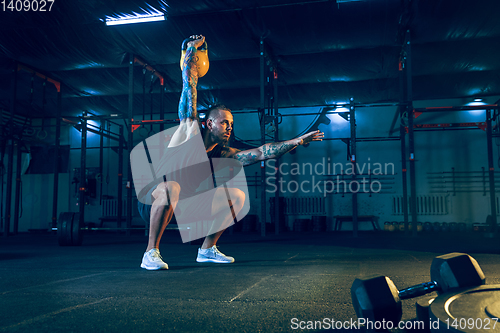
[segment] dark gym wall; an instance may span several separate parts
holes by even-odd
[[[482,167],[487,167],[486,134],[480,130],[458,131],[416,132],[417,176],[417,195],[429,195],[436,191],[429,182],[428,172],[448,172],[453,168],[457,171],[480,171]],[[401,157],[399,140],[378,142],[359,142],[358,147],[358,163],[374,166],[376,163],[394,165],[393,183],[385,194],[359,194],[359,215],[379,215],[381,225],[385,221],[402,221],[402,216],[392,214],[392,197],[402,195],[401,174]],[[51,216],[53,174],[39,175],[25,175],[21,177],[23,181],[23,215],[20,220],[19,231],[45,228],[49,225]],[[419,222],[466,222],[469,226],[477,222],[485,222],[490,210],[489,194],[475,193],[434,193],[446,196],[449,214],[419,216]],[[74,180],[74,169],[80,167],[80,132],[72,126],[64,124],[61,133],[61,145],[70,145],[68,173],[60,173],[58,211],[78,211]],[[288,154],[280,160],[287,164],[285,171],[290,172],[292,163],[319,163],[323,160],[347,165],[347,147],[344,142],[337,140],[317,143],[308,147],[299,147],[294,154]],[[101,215],[100,194],[116,197],[117,185],[118,155],[114,150],[105,148],[104,153],[102,194],[98,181],[96,198],[90,198],[86,207],[86,220],[97,222]],[[388,137],[395,108],[359,108],[356,113],[358,137]],[[416,119],[416,123],[472,122],[484,121],[484,111],[474,111],[423,115]],[[284,117],[279,129],[281,140],[289,139],[307,130],[316,116]],[[259,126],[257,114],[234,114],[236,136],[243,140],[255,140]],[[334,194],[326,197],[327,210],[330,226],[334,215],[350,215],[352,207],[350,195]],[[325,132],[326,138],[349,137],[349,123],[338,115],[329,115],[330,125],[320,125],[319,129]],[[415,107],[463,105],[473,102],[468,100],[415,101]],[[89,149],[87,151],[87,167],[93,179],[99,164],[99,149]],[[260,212],[260,187],[250,186],[249,193],[251,204],[251,215]],[[281,176],[285,183],[311,181],[313,174]],[[318,112],[319,108],[281,109],[282,114]],[[284,197],[323,196],[323,193],[293,193],[285,189]],[[87,147],[99,147],[99,136],[89,132]],[[260,164],[245,168],[246,175],[254,177],[256,173],[260,174]],[[46,143],[53,144],[55,130],[49,126]],[[104,146],[116,147],[118,143],[104,138]],[[498,146],[494,143],[494,160],[498,160]],[[288,217],[289,226],[295,219],[303,216]],[[489,98],[484,103],[493,103],[497,98]],[[124,167],[129,154],[124,151]],[[267,202],[273,194],[267,192]],[[135,140],[140,140],[138,131]],[[116,125],[112,130],[119,131]]]

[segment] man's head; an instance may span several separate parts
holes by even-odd
[[[208,109],[205,113],[205,125],[206,133],[213,142],[219,143],[225,145],[229,141],[233,128],[233,117],[230,109],[223,105],[217,105]]]

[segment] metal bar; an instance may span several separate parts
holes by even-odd
[[[459,131],[474,130],[478,130],[481,128],[475,127],[445,127],[443,128],[420,128],[414,129],[414,132],[422,132],[441,131]]]
[[[104,136],[100,135],[99,154],[99,173],[101,176],[100,186],[99,193],[99,201],[100,205],[102,205],[102,201],[103,177],[104,147]],[[101,130],[104,130],[105,122],[106,121],[101,120],[100,124]]]
[[[126,217],[126,222],[127,228],[130,228],[132,224],[132,196],[133,184],[131,166],[130,160],[128,157],[126,160],[127,175],[126,198],[127,202]],[[133,141],[133,132],[128,130],[129,141],[128,146],[129,144],[129,152],[133,147],[132,145]],[[123,154],[123,149],[120,149],[121,157],[119,160],[123,173],[123,163],[124,159]],[[123,137],[123,125],[120,129],[122,133],[121,137]],[[130,236],[130,231],[127,231],[127,236]]]
[[[157,76],[160,80],[160,83],[163,87],[164,80],[163,76],[154,68],[146,63],[146,62],[136,56],[135,58],[134,56],[134,63],[136,62],[140,65],[144,67],[146,70],[150,71],[153,75]]]
[[[60,148],[61,126],[62,99],[62,93],[60,89],[57,94],[56,126],[55,143],[55,151],[56,159],[54,169],[54,176],[53,197],[52,216],[51,227],[57,226],[57,220],[58,198],[59,171],[60,157]]]
[[[126,159],[127,179],[127,185],[126,189],[127,199],[127,204],[126,219],[127,227],[131,227],[132,221],[132,192],[133,188],[132,173],[130,160],[129,158]],[[134,112],[134,102],[134,86],[133,82],[134,76],[133,70],[134,68],[133,55],[130,55],[129,76],[129,94],[128,117],[127,117],[130,122],[133,120]],[[128,140],[127,144],[129,152],[133,149],[133,132],[130,124],[130,127],[127,126]],[[119,173],[123,175],[123,150],[119,150],[119,169]],[[120,128],[120,140],[124,140],[124,129],[122,125]],[[122,182],[119,183],[120,189],[120,194],[122,189]],[[162,84],[163,84],[164,78],[159,76]],[[130,236],[130,231],[127,231],[127,236]],[[119,203],[121,203],[121,196],[119,199]],[[121,143],[120,146],[124,146]],[[121,181],[124,179],[120,179]]]
[[[405,70],[406,88],[408,111],[408,123],[409,131],[408,136],[410,160],[409,159],[410,173],[410,200],[412,220],[412,232],[415,237],[418,235],[417,226],[417,216],[416,201],[417,197],[416,190],[416,177],[415,154],[414,131],[413,124],[414,116],[412,86],[412,63],[411,40],[411,35],[410,30],[406,30],[405,47],[406,55]]]
[[[94,124],[87,123],[88,128],[87,130],[100,135],[109,136],[113,139],[117,141],[119,140],[118,135],[119,134],[114,133],[110,130],[108,130],[101,127],[103,126],[92,125]],[[106,121],[106,119],[97,119],[100,120],[102,123],[102,121]],[[110,134],[108,135],[104,134],[104,132],[108,132]],[[90,127],[96,128],[95,129],[95,130],[91,128]],[[121,124],[115,124],[118,126]],[[114,123],[112,122],[108,121],[111,123]],[[88,118],[85,119],[89,120]],[[114,139],[113,137],[114,135]]]
[[[485,171],[443,171],[441,172],[427,172],[427,174],[437,174],[435,175],[444,174],[454,174],[452,173],[459,174],[466,174],[481,173],[481,174]],[[495,171],[496,174],[500,174],[500,171]],[[451,177],[449,176],[441,176],[444,177]],[[477,175],[476,177],[478,177]]]
[[[21,165],[22,161],[21,156],[21,152],[22,148],[20,143],[18,141],[17,145],[17,149],[16,170],[16,179],[15,194],[14,217],[13,230],[13,234],[16,235],[18,234],[19,219],[20,207],[20,201],[21,179]]]
[[[394,114],[388,134],[390,136],[395,132],[397,131],[393,130],[396,128],[397,122],[399,120],[401,120],[401,109],[404,108],[400,105],[398,105],[398,106],[395,113]],[[403,68],[400,68],[399,81],[400,88],[400,92],[402,91],[401,82],[401,69]],[[400,104],[402,104],[404,101],[405,100],[400,100]],[[402,61],[401,57],[400,59],[400,63]],[[405,227],[405,230],[409,229]]]
[[[402,139],[399,137],[367,137],[365,138],[357,138],[357,142],[369,142],[394,141],[398,141]]]
[[[325,104],[303,105],[297,105],[283,106],[279,108],[281,109],[297,109],[301,108],[322,107],[335,107],[342,108],[347,107],[351,104],[350,103],[347,103],[343,104]],[[367,104],[355,103],[355,107],[396,107],[402,105],[399,103],[385,103],[377,104],[375,103],[371,104]],[[255,109],[255,107],[247,107],[252,111],[235,111],[234,113],[238,114],[239,113],[258,113],[258,111],[252,110],[250,109]],[[333,114],[336,111],[332,111]],[[306,115],[310,115],[308,114],[303,114]],[[349,111],[344,111],[347,112]]]
[[[454,171],[455,171],[453,167],[452,169],[452,178],[453,192],[455,192],[456,187],[455,182],[455,175]],[[452,194],[454,195],[456,194]]]
[[[362,138],[357,138],[357,142],[370,142],[389,141],[399,141],[401,137],[360,137]],[[349,138],[345,138],[344,137],[340,138],[324,138],[321,140],[326,141],[340,141],[349,140]],[[257,140],[240,140],[238,141],[246,142],[259,141]]]
[[[357,142],[365,142],[376,141],[374,142],[383,141],[398,141],[402,139],[399,137],[360,137],[362,138],[357,138]],[[344,140],[348,140],[350,138],[323,138],[323,141],[336,141],[340,140],[340,141]]]
[[[165,114],[164,106],[165,108],[164,97],[165,91],[164,82],[162,81],[160,85],[160,90],[161,88],[160,95],[160,109],[159,118],[164,120]],[[160,126],[160,131],[161,133],[164,129],[164,123],[161,123]]]
[[[122,191],[123,185],[123,146],[121,142],[120,143],[118,151],[118,175],[117,182],[118,180],[117,187],[117,211],[118,209],[117,216],[117,226],[121,228],[122,214],[122,199],[123,195]],[[123,132],[123,126],[120,126],[120,132]]]
[[[87,126],[87,131],[90,132],[94,133],[116,141],[120,141],[120,138],[116,136],[116,134],[111,135],[105,134],[103,132],[89,128]]]
[[[454,176],[456,177],[451,176],[447,176],[435,177],[437,176],[426,177],[430,180],[434,180],[433,179],[437,180],[434,182],[439,182],[438,179],[441,179],[441,182],[448,182],[448,180],[455,179],[460,179],[455,182],[478,182],[483,180],[484,176],[474,176],[470,175],[472,176]]]
[[[482,178],[483,188],[483,196],[487,195],[486,194],[486,184],[485,171],[483,166],[482,168],[482,172],[483,176],[482,174],[483,180]]]
[[[157,123],[162,125],[166,123],[176,123],[180,122],[180,119],[154,119],[152,120],[133,120],[132,119],[131,124],[149,124],[153,123],[153,124]]]
[[[100,131],[87,127],[89,126],[86,126],[86,130],[95,134],[100,135],[112,140],[119,141],[120,139],[116,134],[111,132],[111,131],[106,130],[106,131],[111,133],[112,134],[108,134],[102,133],[105,131],[98,130]],[[76,129],[80,130],[82,126],[82,124],[62,117],[62,121],[66,123],[72,124]],[[85,117],[85,121],[89,120],[89,119]]]
[[[85,207],[85,194],[87,185],[86,182],[86,154],[87,132],[87,121],[84,117],[82,120],[81,141],[81,149],[80,174],[79,199],[79,220],[80,226],[83,226],[85,221],[84,217]]]
[[[91,231],[103,231],[110,230],[117,231],[130,229],[131,230],[144,230],[147,228],[141,227],[124,228],[110,227],[92,227],[84,226],[86,227],[81,227],[80,230]],[[56,231],[59,229],[56,227],[51,228],[52,231]]]
[[[118,137],[116,137],[112,135],[108,135],[100,132],[93,129],[87,128],[88,133],[89,132],[93,132],[92,133],[100,135],[105,137],[116,141],[120,141],[120,138]]]
[[[273,109],[275,133],[274,134],[274,141],[277,142],[279,141],[279,133],[278,129],[279,123],[278,116],[279,112],[278,105],[278,75],[277,68],[274,68],[273,74]],[[275,197],[275,206],[274,204],[275,212],[274,210],[275,218],[275,233],[277,236],[280,232],[280,228],[281,220],[280,222],[281,213],[280,215],[281,209],[280,197],[279,178],[279,174],[275,181],[276,188]],[[277,159],[276,166],[279,170],[280,165],[280,161],[281,160]]]
[[[294,113],[288,114],[280,114],[279,117],[286,117],[305,116],[317,116],[322,112],[318,112],[316,113],[300,113],[292,114]],[[347,113],[350,111],[328,111],[321,114],[334,114],[343,113]]]
[[[407,159],[406,144],[406,130],[404,122],[404,113],[408,110],[408,106],[406,102],[408,98],[407,94],[408,92],[406,85],[407,85],[406,76],[406,61],[407,57],[406,52],[406,39],[407,35],[405,35],[405,40],[403,40],[399,61],[399,99],[401,105],[405,104],[399,107],[400,133],[399,133],[401,144],[401,151],[402,183],[402,206],[405,229],[405,234],[409,236],[409,222],[408,199]],[[409,3],[405,2],[403,5],[407,7]]]
[[[350,113],[350,146],[352,169],[353,171],[352,178],[355,183],[356,179],[356,165],[357,161],[356,150],[356,130],[355,111],[354,100],[352,97],[350,100],[351,103],[349,107]],[[356,186],[356,190],[352,194],[352,213],[353,233],[353,237],[358,237],[358,199],[357,195],[358,189]],[[356,185],[359,186],[359,184]]]
[[[266,106],[265,99],[265,84],[266,80],[265,65],[265,53],[264,40],[262,36],[260,42],[260,95],[261,117],[261,145],[264,145],[266,143],[265,130],[265,110]],[[264,237],[266,236],[266,218],[265,220],[266,212],[266,186],[265,161],[261,161],[261,209],[260,213],[261,231],[261,236]]]
[[[406,109],[405,107],[401,107],[400,114],[400,122],[401,120],[400,129],[401,150],[402,172],[402,180],[403,202],[403,210],[405,229],[405,233],[409,235],[409,223],[408,200],[408,193],[407,170],[407,165],[406,142],[406,132],[402,122],[403,117]],[[403,82],[403,75],[401,72],[400,77],[400,81]],[[404,83],[400,89],[404,92]]]
[[[85,118],[88,120],[108,120],[109,123],[119,126],[120,124],[110,120],[113,119],[118,119],[122,120],[125,118],[120,114],[112,114],[108,115],[87,115]],[[76,118],[72,116],[64,116],[63,114],[63,118],[68,118],[66,119],[72,118]]]
[[[492,105],[488,105],[466,106],[452,106],[438,107],[416,108],[413,110],[416,112],[422,113],[429,112],[437,112],[458,111],[471,111],[478,110],[495,109],[499,109],[500,107],[499,105],[495,104],[490,104]]]
[[[41,73],[35,70],[30,68],[25,65],[19,64],[17,64],[17,70],[24,70],[30,73],[34,74],[39,77],[53,84],[56,88],[59,93],[61,88],[61,84],[60,82],[48,77]]]
[[[481,183],[469,183],[467,184],[457,185],[454,187],[463,188],[467,188],[480,187],[484,189],[485,191],[485,195],[487,191],[485,189],[486,186],[485,184]],[[434,188],[447,188],[452,186],[454,184],[450,183],[443,184],[439,183],[434,183],[428,183]],[[495,186],[500,186],[500,181],[498,180],[495,181]],[[489,184],[489,181],[485,181],[488,183]],[[488,186],[489,189],[489,185]]]
[[[356,108],[363,107],[392,107],[405,106],[405,104],[403,103],[356,103],[354,104]]]
[[[493,222],[491,232],[495,232],[497,228],[496,200],[495,189],[494,161],[493,152],[492,131],[492,127],[491,110],[486,110],[487,134],[487,147],[489,175],[489,190],[490,194],[491,214]]]
[[[118,150],[119,146],[103,146],[103,149],[114,149]],[[86,149],[88,150],[93,149],[101,149],[101,147],[87,147]],[[69,148],[69,150],[78,150],[81,148],[77,148],[73,147],[74,148]]]
[[[431,181],[427,183],[432,184],[444,184],[442,185],[450,184],[450,185],[462,183],[469,184],[474,185],[472,184],[476,183],[478,184],[474,186],[483,186],[484,182],[483,180],[452,180],[448,181],[442,180],[444,181]],[[498,181],[495,182],[498,183]]]
[[[414,128],[420,129],[421,128],[440,128],[461,127],[486,127],[487,122],[464,122],[462,123],[447,123],[427,124],[414,124]]]
[[[484,193],[484,191],[482,190],[458,190],[454,191],[450,190],[444,190],[440,191],[436,190],[433,190],[429,192],[432,193]]]
[[[9,136],[9,140],[6,140],[9,145],[8,155],[7,170],[6,200],[5,206],[4,227],[4,237],[9,237],[10,231],[11,204],[12,202],[12,186],[13,164],[14,144],[14,140],[12,140],[12,126],[9,126],[8,132]],[[17,63],[12,72],[11,87],[11,101],[10,108],[11,114],[11,119],[14,118],[15,113],[16,109],[17,87],[18,76],[17,75]]]
[[[128,228],[106,227],[95,227],[83,226],[85,227],[80,227],[80,230],[87,231],[119,231],[128,230],[132,231],[136,230],[140,231],[141,230],[146,230],[146,231],[150,228],[146,227],[134,227]],[[189,227],[185,227],[174,224],[170,224],[164,229],[169,230],[181,230],[185,229],[189,230],[191,228]],[[59,229],[56,227],[51,228],[52,231],[56,231]]]

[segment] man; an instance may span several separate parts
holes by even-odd
[[[231,158],[237,160],[244,166],[270,159],[278,158],[298,146],[313,141],[321,141],[324,135],[319,131],[311,132],[295,139],[277,143],[269,143],[257,148],[243,151],[224,146],[228,143],[233,127],[233,117],[229,109],[221,105],[213,107],[206,112],[205,123],[205,129],[202,134],[198,125],[197,104],[197,95],[198,69],[196,64],[197,58],[197,49],[206,42],[204,36],[191,36],[192,41],[188,42],[182,70],[183,86],[178,111],[180,120],[180,124],[168,145],[169,157],[164,159],[174,163],[186,163],[190,165],[197,163],[195,159],[199,156],[193,143],[200,137],[203,141],[205,158]],[[150,228],[148,245],[141,264],[142,268],[149,270],[168,269],[168,265],[163,260],[159,251],[159,245],[163,232],[171,219],[181,199],[191,194],[201,182],[195,177],[179,172],[150,190],[147,195],[151,200],[151,204],[138,203],[141,215],[145,220],[150,222]],[[192,214],[193,219],[201,213],[211,216],[219,227],[206,237],[198,252],[196,262],[227,263],[234,263],[234,258],[225,255],[218,250],[216,244],[224,229],[231,225],[235,215],[241,210],[246,199],[244,192],[236,188],[226,188],[217,189],[208,202],[198,202],[195,207],[182,208],[183,214]],[[182,151],[187,157],[181,159],[177,158]],[[192,163],[178,160],[193,159]],[[229,204],[231,212],[224,209]],[[175,170],[183,169],[176,166]]]

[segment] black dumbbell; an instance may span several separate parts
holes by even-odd
[[[441,293],[460,288],[464,288],[473,287],[485,284],[485,276],[476,260],[467,254],[459,253],[451,253],[434,258],[431,265],[430,273],[432,281],[413,286],[399,291],[391,279],[385,276],[378,276],[355,280],[352,285],[351,290],[352,303],[358,318],[363,318],[365,323],[380,323],[384,322],[396,328],[402,316],[402,307],[401,300],[421,296],[434,291]]]

